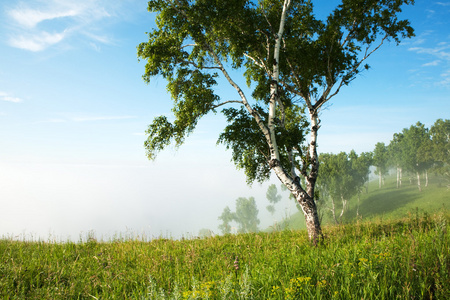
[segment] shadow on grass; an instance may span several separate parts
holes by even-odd
[[[393,212],[421,198],[421,195],[416,191],[417,187],[410,186],[412,187],[392,188],[385,188],[367,196],[367,198],[362,199],[359,208],[359,215],[365,218],[369,218],[386,214]],[[352,218],[356,216],[357,207],[355,206],[346,212],[345,216],[348,218]]]

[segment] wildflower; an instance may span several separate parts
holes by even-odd
[[[237,255],[234,262],[234,267],[236,271],[239,270],[239,260]]]
[[[326,286],[327,282],[326,280],[322,280],[317,282],[317,286],[320,288],[322,288]]]
[[[280,288],[279,286],[272,286],[272,293],[271,291],[272,295],[276,295],[278,292]]]

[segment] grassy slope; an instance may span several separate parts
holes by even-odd
[[[380,191],[375,183],[371,183],[368,194],[361,197],[360,212],[365,219],[351,224],[335,226],[324,225],[325,242],[316,247],[310,244],[305,231],[288,230],[250,234],[219,236],[209,238],[177,241],[164,239],[150,241],[128,240],[97,241],[93,238],[85,242],[76,243],[30,242],[0,239],[0,299],[362,299],[450,299],[450,215],[440,208],[444,205],[448,208],[450,191],[431,180],[430,186],[419,193],[416,186],[405,185],[400,191],[395,188],[395,182],[391,177]],[[354,220],[356,200],[352,200],[346,217],[348,221]],[[289,227],[302,226],[301,218],[291,217]]]
[[[449,215],[440,214],[435,216],[416,217],[406,220],[376,222],[324,227],[326,241],[315,247],[308,242],[305,231],[284,230],[279,232],[218,236],[209,238],[177,241],[161,239],[150,241],[129,240],[102,242],[92,239],[84,243],[23,242],[0,239],[0,299],[432,299],[450,299],[450,236]]]
[[[369,194],[361,194],[361,201],[359,207],[359,216],[364,220],[375,220],[380,218],[387,219],[396,219],[406,217],[417,212],[433,214],[443,209],[450,209],[450,191],[445,186],[440,184],[440,178],[430,174],[428,187],[425,187],[425,181],[422,177],[422,192],[419,192],[418,188],[414,181],[410,184],[408,178],[403,178],[402,188],[396,189],[396,178],[392,176],[386,178],[384,186],[380,190],[377,179],[369,183]],[[355,196],[349,201],[348,208],[343,217],[343,222],[349,222],[356,221],[357,199]],[[288,228],[305,229],[304,217],[300,211],[286,220]],[[323,209],[323,224],[332,224],[333,221],[329,212]],[[340,207],[335,211],[340,214]]]

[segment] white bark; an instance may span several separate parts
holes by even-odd
[[[277,102],[279,101],[278,89],[279,79],[279,58],[280,54],[281,42],[284,31],[285,24],[287,11],[290,5],[290,0],[285,0],[283,5],[283,9],[280,21],[279,29],[276,38],[275,46],[274,51],[274,59],[272,75],[272,81],[270,87],[270,97],[269,108],[268,123],[268,127],[270,134],[271,145],[269,145],[270,150],[271,154],[271,160],[275,160],[279,161],[279,152],[276,139],[274,119],[275,119]]]
[[[422,191],[420,178],[420,174],[421,173],[417,172],[417,184],[420,192],[421,191]]]
[[[379,188],[381,188],[382,184],[382,175],[380,170],[379,175]]]

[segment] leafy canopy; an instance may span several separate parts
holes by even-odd
[[[156,27],[148,33],[148,41],[138,45],[138,58],[146,60],[144,80],[148,82],[155,76],[161,76],[167,80],[167,89],[173,100],[173,122],[166,116],[156,117],[147,130],[148,138],[145,143],[148,159],[154,159],[157,153],[173,142],[178,147],[195,128],[200,118],[227,105],[221,112],[225,115],[228,125],[217,141],[232,150],[236,166],[245,170],[249,182],[266,180],[269,176],[270,166],[268,162],[274,141],[268,141],[268,124],[274,124],[275,136],[280,158],[279,162],[286,171],[296,169],[305,177],[311,162],[310,152],[306,151],[305,135],[314,128],[306,129],[309,124],[304,118],[305,108],[313,118],[317,118],[320,108],[363,70],[370,67],[363,62],[388,39],[399,43],[401,38],[414,36],[408,20],[399,20],[397,16],[403,4],[412,4],[414,0],[345,0],[323,20],[315,18],[313,1],[300,0],[294,1],[264,0],[257,1],[239,0],[150,0],[148,4],[148,11],[157,12]],[[277,101],[274,119],[268,118],[275,66],[278,73],[276,85]],[[219,77],[224,78],[236,92],[236,98],[226,98],[218,92]],[[233,69],[241,72],[252,93],[249,98],[230,74]],[[278,31],[283,8],[287,8],[283,37],[278,37]],[[281,38],[279,61],[274,60],[277,42]]]

